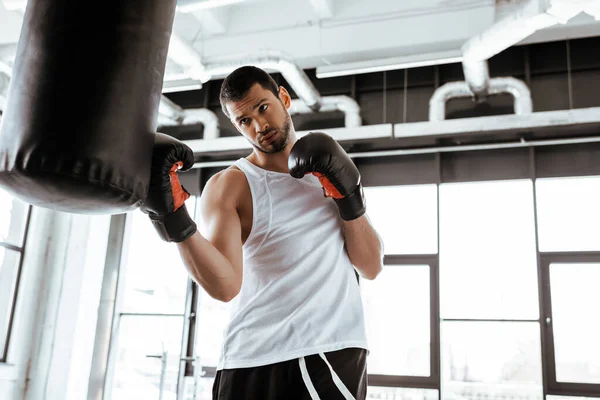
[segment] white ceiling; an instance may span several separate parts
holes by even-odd
[[[194,74],[193,67],[247,58],[269,51],[282,52],[302,69],[357,62],[452,51],[459,52],[464,43],[487,29],[503,16],[509,14],[519,6],[533,0],[297,0],[179,0],[173,32],[187,50],[187,54],[171,54],[164,79],[177,89],[185,90],[184,84],[194,83],[201,87],[200,80],[215,79],[223,76]],[[593,18],[591,11],[578,13],[566,22],[535,33],[520,43],[540,42],[592,36],[600,36],[600,23]],[[0,0],[0,60],[9,65],[19,36],[26,0]],[[599,3],[591,0],[544,0],[565,3]]]

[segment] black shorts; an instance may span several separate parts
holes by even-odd
[[[213,388],[213,400],[274,400],[278,399],[287,400],[365,400],[367,387],[366,349],[350,348],[337,351],[312,355],[292,360],[264,366],[248,368],[219,370],[216,375]]]

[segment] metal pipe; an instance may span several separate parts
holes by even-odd
[[[514,111],[516,115],[521,115],[533,113],[533,108],[531,92],[526,83],[521,80],[511,77],[499,77],[497,78],[493,78],[490,82],[490,95],[505,93],[508,93],[512,95],[514,99]]]
[[[7,74],[0,72],[0,112],[4,112],[6,106],[7,100],[8,89],[10,80],[9,76]]]
[[[200,124],[204,125],[203,139],[217,139],[220,135],[220,126],[218,116],[212,111],[206,108],[186,109],[182,109],[165,97],[166,101],[161,101],[159,109],[158,131],[165,127],[183,126]]]
[[[310,79],[306,74],[295,62],[290,56],[278,51],[271,51],[269,50],[262,53],[249,55],[233,60],[208,64],[205,65],[205,72],[211,76],[220,75],[226,75],[238,68],[247,65],[253,65],[262,69],[279,71],[299,98],[303,100],[310,109],[317,112],[321,107],[322,103],[322,98]]]
[[[489,94],[490,84],[490,75],[487,61],[475,61],[475,62],[463,59],[462,63],[465,80],[474,97],[476,102],[483,102]]]
[[[600,142],[600,137],[594,137],[565,139],[533,140],[528,141],[523,139],[517,142],[468,145],[432,147],[423,148],[386,150],[348,153],[351,158],[368,158],[397,156],[451,152],[487,150],[526,147],[532,147],[573,144],[596,143]],[[236,160],[223,160],[225,161],[205,162],[198,162],[194,164],[193,168],[226,167],[234,164]]]
[[[453,98],[473,97],[473,94],[468,85],[467,82],[461,81],[456,82],[450,82],[443,85],[436,89],[429,102],[429,121],[441,121],[445,119],[446,102]]]
[[[165,124],[169,124],[169,122],[176,124],[180,124],[183,119],[183,109],[179,106],[166,97],[167,96],[162,95],[160,100],[158,112],[159,120],[159,125],[163,125],[161,121]]]
[[[218,117],[215,113],[208,109],[202,108],[190,109],[184,110],[184,116],[181,125],[191,125],[201,123],[204,125],[203,139],[217,139],[220,135],[220,129]]]
[[[361,126],[362,122],[360,114],[360,107],[355,100],[348,96],[326,96],[321,98],[322,102],[319,112],[342,111],[345,115],[345,128],[352,128]],[[290,115],[299,114],[309,114],[315,112],[307,106],[302,100],[294,99],[289,110]]]
[[[170,36],[168,55],[169,58],[182,67],[186,76],[194,80],[204,83],[210,80],[211,76],[205,70],[202,59],[199,53],[195,50],[191,44],[181,38],[174,32]]]
[[[502,17],[491,26],[480,34],[468,40],[462,47],[463,59],[462,63],[465,80],[473,93],[476,101],[481,103],[490,93],[490,78],[487,60],[521,41],[537,31],[551,26],[568,19],[576,15],[562,7],[554,7],[557,0],[524,0],[514,11]]]
[[[515,78],[509,77],[504,77],[500,78],[492,78],[489,82],[489,87],[488,94],[492,95],[504,93],[508,93],[512,95],[514,99],[514,108],[515,114],[520,115],[532,113],[533,108],[531,94],[530,90],[525,83]],[[435,91],[430,100],[429,117],[429,121],[440,121],[445,120],[446,104],[449,99],[456,98],[473,97],[474,95],[467,82],[451,82],[441,86]]]

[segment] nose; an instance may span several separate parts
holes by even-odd
[[[262,133],[266,132],[269,128],[269,127],[268,123],[264,117],[258,117],[254,119],[255,126],[255,130],[260,133]]]

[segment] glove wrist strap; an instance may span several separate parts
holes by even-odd
[[[362,216],[366,211],[366,207],[362,185],[359,184],[356,188],[353,193],[343,198],[339,199],[334,199],[338,207],[340,214],[341,218],[346,221],[350,221],[358,218]]]
[[[162,240],[169,242],[181,243],[193,235],[197,230],[197,225],[190,216],[184,203],[176,212],[162,215],[150,214],[149,216],[152,223]]]

